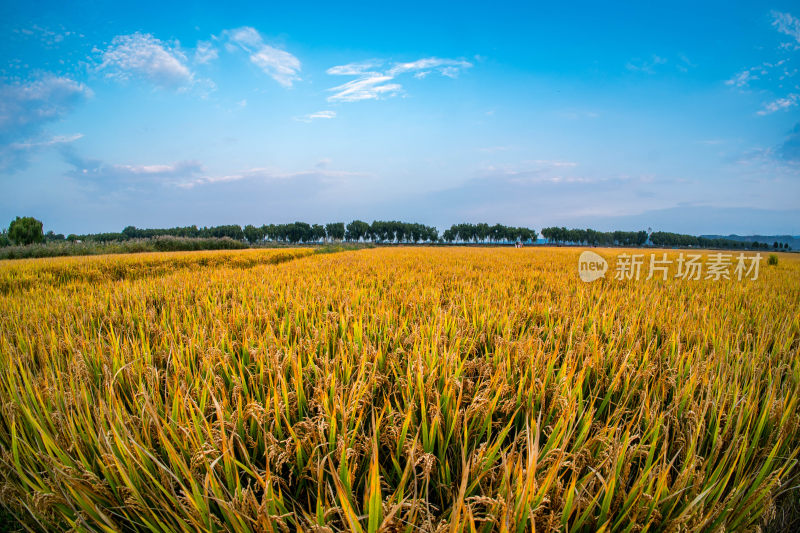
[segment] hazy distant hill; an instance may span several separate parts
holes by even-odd
[[[702,235],[702,237],[711,238],[723,238],[740,241],[748,242],[752,242],[756,241],[760,243],[767,243],[771,245],[775,242],[786,243],[794,250],[800,250],[800,236],[782,235],[751,235],[747,236],[731,235]]]

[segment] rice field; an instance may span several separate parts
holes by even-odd
[[[0,262],[0,501],[20,527],[35,531],[234,531],[239,532],[336,531],[740,531],[757,529],[775,519],[782,498],[795,497],[800,446],[800,257],[783,254],[775,267],[762,262],[757,280],[605,279],[586,284],[577,277],[578,249],[434,248],[412,247],[361,250],[322,255],[305,249],[174,253]],[[610,260],[626,250],[594,250]]]

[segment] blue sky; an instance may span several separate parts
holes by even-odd
[[[671,3],[614,8],[595,2],[569,6],[485,3],[290,3],[236,4],[78,2],[40,3],[5,1],[0,8],[0,225],[18,215],[34,215],[58,233],[118,231],[127,225],[146,227],[366,219],[399,219],[443,226],[462,221],[525,225],[536,228],[559,225],[613,229],[654,229],[695,233],[800,233],[800,7],[792,3]]]

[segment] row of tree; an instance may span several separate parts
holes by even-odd
[[[307,243],[329,241],[350,241],[393,242],[400,243],[437,242],[439,238],[437,229],[423,224],[394,221],[374,221],[370,224],[359,220],[355,220],[346,225],[342,222],[335,222],[324,225],[299,222],[284,224],[271,224],[259,226],[249,225],[242,227],[235,225],[229,225],[205,227],[190,226],[158,229],[145,229],[128,226],[119,233],[104,233],[66,236],[66,240],[94,241],[98,242],[119,241],[167,236],[194,238],[223,237],[255,243],[267,241],[293,243]]]
[[[542,229],[542,236],[551,243],[562,244],[584,244],[594,246],[642,246],[646,244],[648,240],[648,233],[644,231],[633,232],[627,231],[602,232],[591,229],[568,229],[564,227],[550,227]]]
[[[236,240],[243,240],[244,236],[242,227],[238,225],[225,225],[205,227],[198,228],[196,225],[191,226],[160,229],[140,229],[133,226],[129,226],[123,229],[122,234],[128,239],[134,239],[151,238],[161,236],[167,236],[193,238],[220,238],[227,237]],[[108,234],[110,237],[114,234]]]
[[[346,226],[345,240],[355,242],[362,240],[383,243],[389,243],[394,242],[399,243],[438,242],[439,238],[438,231],[435,227],[425,225],[418,223],[411,223],[396,221],[373,221],[372,225],[357,219]]]
[[[691,235],[663,232],[654,232],[649,234],[645,231],[631,232],[624,231],[602,232],[591,229],[568,229],[564,227],[550,227],[542,229],[542,235],[548,242],[558,244],[571,244],[595,246],[642,246],[648,244],[659,247],[686,247],[740,249],[770,249],[769,243],[737,241],[733,239],[700,237]],[[790,249],[789,244],[774,242],[772,248],[786,250]]]
[[[248,225],[244,227],[243,232],[244,239],[251,243],[257,243],[267,240],[277,242],[289,242],[293,243],[306,242],[318,242],[327,238],[327,233],[324,226],[317,224],[312,225],[302,222],[296,222],[288,224],[274,224],[259,226]]]
[[[422,242],[471,243],[536,242],[537,232],[530,228],[481,223],[475,224],[468,223],[456,224],[444,231],[440,237],[437,228],[417,223],[394,221],[374,221],[370,224],[360,220],[355,220],[346,225],[342,222],[329,223],[325,225],[300,222],[254,226],[227,225],[204,227],[191,226],[155,229],[144,229],[128,226],[118,233],[103,233],[66,236],[49,231],[44,235],[41,222],[31,217],[17,217],[10,225],[8,231],[0,233],[0,246],[59,241],[111,242],[160,237],[209,238],[229,238],[254,244],[263,242],[308,243],[331,241],[390,243],[418,243]],[[642,246],[648,244],[661,247],[681,247],[751,249],[770,249],[770,244],[721,238],[711,238],[666,232],[626,231],[603,232],[590,229],[568,229],[564,227],[549,227],[541,230],[541,234],[549,243],[597,246]],[[774,242],[771,248],[779,250],[790,250],[789,244]]]
[[[731,239],[719,238],[711,238],[666,232],[653,232],[650,236],[650,240],[654,246],[669,247],[688,247],[711,248],[754,249],[770,249],[769,243],[761,243],[757,241],[748,242]],[[776,249],[790,249],[789,245],[784,243],[778,243],[776,240],[771,248]]]
[[[458,242],[490,243],[511,242],[535,242],[537,238],[537,233],[535,230],[523,227],[515,227],[496,224],[491,226],[485,223],[472,224],[470,223],[455,224],[443,232],[442,236],[442,240],[449,243]]]

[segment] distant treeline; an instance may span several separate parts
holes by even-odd
[[[538,236],[535,230],[523,227],[514,227],[497,224],[491,226],[485,223],[472,224],[468,223],[464,223],[454,225],[450,228],[444,231],[442,235],[442,240],[449,243],[456,242],[490,242],[494,243],[505,242],[535,242]]]
[[[756,241],[749,242],[731,239],[721,238],[711,238],[665,232],[653,232],[650,236],[650,240],[653,245],[663,247],[689,247],[712,248],[753,249],[766,249],[770,248],[769,243],[763,243]],[[789,244],[776,242],[770,247],[774,249],[790,249]]]
[[[359,241],[412,243],[438,241],[438,232],[436,228],[422,224],[393,221],[375,221],[371,224],[357,219],[346,225],[342,222],[329,223],[325,225],[300,222],[284,224],[271,224],[259,226],[249,225],[242,227],[234,225],[198,228],[194,226],[165,229],[139,229],[131,226],[126,228],[119,234],[105,234],[101,237],[123,240],[127,238],[146,238],[163,235],[176,235],[190,237],[228,237],[238,240],[245,240],[253,244],[265,241],[291,243],[309,243],[329,240],[358,242]],[[89,239],[96,236],[84,236]]]
[[[346,225],[342,222],[329,223],[325,225],[297,222],[285,224],[271,224],[259,226],[247,225],[243,227],[236,225],[228,225],[205,227],[190,226],[158,229],[144,229],[128,226],[121,232],[100,233],[79,235],[71,234],[66,237],[49,231],[45,236],[45,241],[55,241],[59,240],[101,242],[123,241],[167,236],[189,238],[228,238],[253,244],[265,241],[289,243],[293,244],[319,242],[329,240],[357,242],[362,241],[410,243],[425,242],[437,242],[439,238],[437,229],[423,224],[394,221],[375,221],[371,224],[359,220],[355,220]]]
[[[257,226],[249,225],[245,226],[229,225],[199,228],[195,226],[160,229],[142,229],[130,226],[119,233],[107,233],[80,235],[69,235],[65,240],[98,241],[106,242],[169,236],[197,238],[226,237],[236,240],[245,240],[252,244],[266,241],[292,243],[309,243],[330,240],[356,242],[362,241],[380,243],[488,242],[492,243],[517,241],[534,242],[537,237],[537,231],[527,228],[505,226],[501,224],[490,225],[485,223],[473,224],[466,223],[454,225],[440,235],[435,227],[420,224],[397,221],[374,221],[370,224],[360,220],[355,220],[347,224],[341,222],[329,223],[324,225],[301,222]]]
[[[602,232],[589,229],[569,229],[562,227],[550,227],[542,229],[542,236],[550,242],[558,244],[584,244],[594,246],[642,246],[646,244],[648,240],[648,233],[644,231],[633,232],[627,231]]]
[[[513,242],[536,243],[538,236],[537,231],[529,228],[482,223],[475,224],[469,223],[454,224],[440,235],[435,227],[399,221],[374,221],[370,224],[359,219],[348,223],[336,222],[323,225],[300,222],[254,226],[225,225],[205,227],[192,226],[152,229],[145,229],[129,226],[118,232],[63,236],[50,231],[43,235],[43,242],[119,243],[169,237],[184,239],[225,239],[255,245],[270,243],[298,244],[338,241],[376,243],[509,243]],[[568,229],[564,227],[549,227],[541,230],[541,236],[550,243],[559,245],[618,246],[634,247],[639,246],[718,248],[741,249],[790,249],[789,245],[778,243],[744,242],[740,240],[702,237],[667,232],[625,231],[602,232],[591,229]],[[4,231],[0,236],[0,247],[14,243]]]
[[[665,232],[654,232],[649,234],[645,231],[632,232],[624,231],[601,232],[590,229],[568,229],[564,227],[551,227],[542,229],[542,236],[551,243],[599,246],[643,246],[649,244],[659,247],[685,247],[739,249],[790,249],[788,245],[776,242],[771,247],[768,243],[752,242],[745,242],[737,240],[721,238],[708,238],[689,235]]]

